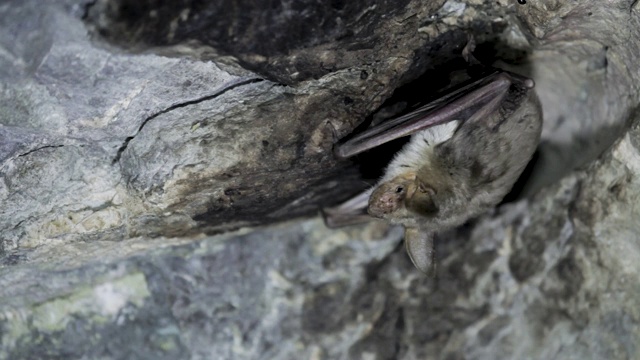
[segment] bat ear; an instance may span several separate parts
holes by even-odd
[[[407,252],[411,260],[415,267],[427,275],[435,275],[436,266],[434,260],[433,235],[434,234],[421,231],[415,228],[405,228],[405,244]]]
[[[416,181],[415,190],[407,197],[406,206],[412,212],[425,216],[432,215],[438,212],[438,207],[435,201],[435,190],[429,186],[420,181]]]

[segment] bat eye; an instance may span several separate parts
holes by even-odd
[[[395,192],[398,193],[402,193],[404,190],[405,189],[401,186],[397,186],[399,187],[396,187]]]

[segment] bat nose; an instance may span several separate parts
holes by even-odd
[[[391,213],[397,209],[398,200],[395,195],[389,194],[384,194],[374,201],[369,203],[368,212],[371,216],[380,218],[387,214]]]

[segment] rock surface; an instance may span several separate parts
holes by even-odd
[[[326,7],[304,2],[222,2],[200,8],[157,1],[94,1],[70,0],[43,3],[33,0],[0,3],[0,236],[1,244],[0,359],[105,359],[352,359],[639,358],[640,248],[637,201],[640,193],[640,134],[639,97],[640,7],[633,1],[530,1],[525,5],[503,0],[489,4],[478,1],[330,2]],[[289,220],[316,212],[317,207],[342,200],[365,186],[354,163],[334,161],[330,150],[336,139],[345,136],[393,95],[435,90],[438,76],[463,64],[459,55],[469,32],[475,35],[481,60],[502,63],[534,78],[546,115],[540,154],[524,190],[529,196],[437,238],[438,278],[424,278],[413,269],[400,245],[402,232],[378,222],[336,230],[326,229],[318,218]]]

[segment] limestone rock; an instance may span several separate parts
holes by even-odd
[[[207,3],[118,0],[64,0],[49,2],[26,0],[0,4],[0,291],[1,358],[154,359],[354,359],[637,358],[639,292],[637,198],[640,193],[640,118],[636,112],[639,102],[640,7],[633,1],[528,1],[525,6],[506,0],[341,2],[244,1]],[[366,186],[364,179],[385,166],[376,153],[373,168],[363,160],[336,162],[331,153],[332,145],[366,120],[403,108],[410,99],[426,97],[445,85],[453,71],[467,66],[460,54],[471,33],[476,38],[478,58],[533,77],[544,108],[545,126],[537,162],[532,166],[520,200],[437,238],[438,278],[425,278],[413,269],[401,246],[401,231],[378,222],[336,230],[327,230],[315,215],[318,207],[339,202]]]

